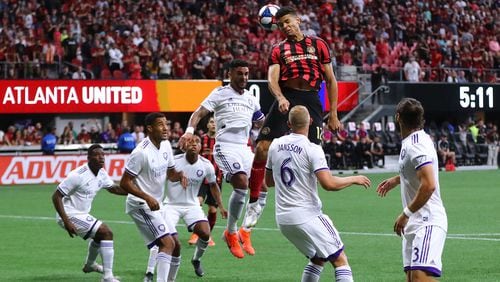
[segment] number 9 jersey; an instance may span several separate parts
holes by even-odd
[[[308,221],[312,218],[321,215],[322,204],[317,192],[317,181],[316,172],[324,169],[329,170],[323,150],[320,146],[312,143],[308,140],[307,136],[292,133],[276,139],[270,145],[266,167],[266,169],[272,171],[276,189],[276,220],[278,224],[285,225],[295,225],[304,223]]]

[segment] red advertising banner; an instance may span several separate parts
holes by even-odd
[[[31,184],[44,184],[59,183],[68,175],[70,171],[87,162],[87,155],[81,155],[75,156],[69,155],[63,156],[0,156],[0,185]],[[122,154],[111,154],[106,156],[105,167],[108,173],[114,181],[120,181],[128,155]]]

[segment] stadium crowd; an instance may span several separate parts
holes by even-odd
[[[173,78],[177,79],[194,78],[220,79],[224,77],[223,66],[233,58],[243,58],[250,62],[252,78],[265,79],[268,53],[272,44],[281,40],[279,31],[269,32],[259,27],[257,14],[260,7],[269,1],[203,1],[199,0],[145,1],[94,0],[81,2],[75,1],[44,0],[10,1],[0,0],[0,69],[2,77],[12,79],[48,78],[79,79],[99,78],[158,79]],[[406,1],[346,0],[300,1],[279,1],[278,5],[292,4],[305,13],[301,16],[304,33],[319,36],[328,42],[334,55],[334,67],[350,65],[367,72],[380,68],[388,72],[390,79],[397,80],[401,78],[412,81],[485,82],[497,82],[500,54],[498,17],[500,5],[498,1],[464,1],[438,0],[432,1],[410,0]]]

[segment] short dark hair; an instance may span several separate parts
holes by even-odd
[[[286,7],[282,7],[276,12],[275,17],[278,20],[282,17],[286,15],[297,15],[297,12],[293,7],[289,6],[284,6]]]
[[[239,67],[248,67],[249,65],[247,61],[239,59],[233,59],[229,64],[229,70],[232,70]]]
[[[87,152],[87,156],[90,157],[94,150],[99,149],[103,149],[103,147],[99,144],[93,144],[88,148]]]
[[[403,98],[398,104],[396,109],[396,113],[399,114],[399,118],[401,122],[406,128],[411,129],[422,129],[425,121],[424,118],[424,109],[421,103],[417,100],[413,98]]]
[[[159,112],[152,112],[154,113],[149,113],[145,118],[145,126],[152,126],[157,118],[166,118],[164,114]]]

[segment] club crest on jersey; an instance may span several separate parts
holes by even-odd
[[[401,160],[404,159],[404,158],[406,154],[406,149],[403,149],[401,152],[400,156]]]
[[[165,225],[164,224],[160,224],[158,227],[159,230],[163,232],[166,230],[165,227]]]
[[[253,108],[253,100],[249,98],[248,101],[249,106]]]
[[[200,177],[203,175],[203,171],[201,170],[197,170],[196,173],[197,176]]]
[[[236,162],[237,163],[233,163],[233,167],[236,169],[240,169],[241,165],[240,164]]]
[[[87,216],[86,220],[90,222],[94,221],[92,220],[94,219],[90,216]]]
[[[312,46],[307,46],[306,50],[307,50],[308,53],[314,54],[315,52],[315,48]]]
[[[166,152],[163,153],[163,157],[166,161],[168,158],[168,153]]]

